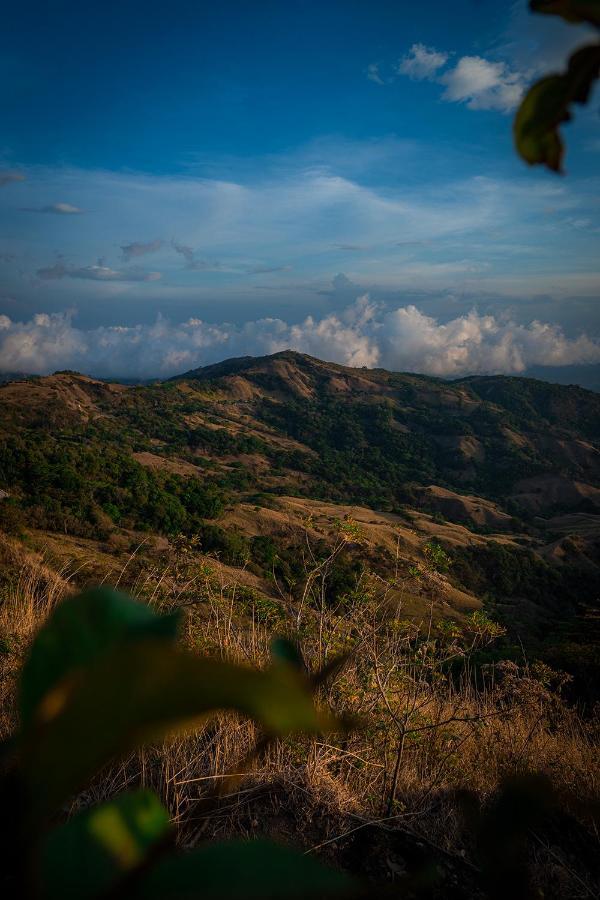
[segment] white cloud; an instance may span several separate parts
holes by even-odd
[[[590,220],[598,227],[597,180],[572,177],[550,183],[526,172],[513,178],[476,174],[493,170],[494,160],[478,160],[468,168],[460,155],[419,145],[409,150],[399,143],[342,143],[341,157],[360,161],[358,174],[336,172],[333,146],[327,148],[327,165],[311,150],[303,161],[267,168],[240,183],[190,176],[151,176],[135,173],[32,168],[18,190],[26,206],[42,205],[54,196],[75,197],[93,216],[38,216],[31,222],[10,203],[0,205],[2,290],[28,309],[83,308],[88,322],[105,318],[104,301],[111,303],[111,316],[122,302],[133,321],[151,321],[159,310],[183,320],[195,310],[225,306],[222,318],[246,316],[242,305],[260,304],[260,314],[281,315],[282,308],[316,312],[320,308],[309,299],[328,289],[333,275],[343,270],[358,287],[352,297],[367,290],[415,299],[424,291],[452,291],[478,299],[491,293],[529,298],[533,293],[566,296],[597,293],[600,282],[595,249],[585,230],[560,225],[561,219]],[[162,235],[164,244],[153,253],[123,260],[121,247],[151,244]],[[0,302],[0,311],[11,315],[17,307]],[[177,253],[170,242],[172,236],[182,252]],[[105,261],[93,268],[99,256]]]
[[[398,73],[407,76],[413,80],[434,80],[437,73],[446,63],[449,57],[447,52],[438,51],[421,43],[416,43],[411,46],[409,51],[400,61],[397,68]]]
[[[67,266],[62,260],[58,260],[53,266],[39,268],[35,275],[44,280],[55,280],[67,278],[105,282],[117,281],[128,282],[140,282],[155,281],[161,278],[161,272],[148,272],[135,268],[116,270],[105,265],[101,259],[96,265],[77,267]]]
[[[28,207],[22,208],[22,211],[29,212],[62,215],[78,215],[83,213],[83,210],[68,203],[63,202],[59,202],[39,207]]]
[[[469,108],[475,110],[491,109],[507,112],[515,108],[523,94],[526,78],[520,70],[511,68],[505,61],[492,61],[480,56],[462,56],[456,64],[442,73],[451,56],[448,52],[438,50],[417,42],[400,61],[397,68],[398,74],[406,76],[413,80],[427,80],[437,82],[445,87],[442,97],[444,101],[465,103]]]
[[[557,325],[535,321],[525,325],[472,312],[442,323],[411,305],[391,309],[372,302],[366,294],[342,311],[290,324],[279,318],[254,319],[236,327],[227,323],[209,324],[196,317],[177,325],[160,318],[152,325],[102,327],[86,330],[76,328],[68,314],[41,314],[22,324],[0,316],[0,371],[43,373],[66,367],[101,376],[164,377],[232,356],[268,354],[290,348],[342,364],[421,372],[442,376],[457,376],[473,373],[519,373],[534,365],[556,366],[600,362],[600,341],[584,336],[569,339]]]
[[[534,321],[527,325],[519,325],[512,321],[503,322],[490,315],[479,315],[473,312],[442,324],[409,305],[389,313],[385,318],[384,336],[381,343],[381,353],[387,367],[414,370],[441,376],[457,376],[473,373],[519,373],[534,365],[551,365],[556,366],[600,362],[600,343],[583,335],[574,339],[568,339],[560,328],[551,324]]]
[[[442,99],[453,102],[465,102],[470,109],[479,110],[494,109],[507,112],[515,108],[523,94],[524,80],[520,73],[511,71],[504,62],[492,62],[478,56],[466,56],[461,58],[455,67],[441,76],[439,81],[446,86]]]

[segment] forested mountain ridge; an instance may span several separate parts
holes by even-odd
[[[414,489],[432,484],[461,493],[476,494],[499,502],[511,513],[564,512],[576,509],[592,511],[600,504],[600,396],[582,389],[511,377],[473,377],[451,383],[430,377],[342,367],[288,351],[268,357],[236,359],[195,370],[169,382],[133,387],[103,383],[71,372],[0,387],[1,433],[4,438],[26,435],[30,429],[57,441],[68,432],[77,432],[81,441],[103,440],[121,446],[123,440],[135,450],[180,457],[190,463],[222,471],[234,455],[254,488],[277,491],[287,481],[286,490],[294,487],[286,473],[301,473],[295,488],[312,495],[390,508],[400,502],[415,501]]]
[[[344,367],[288,351],[270,357],[237,359],[185,373],[176,383],[196,381],[222,393],[232,409],[249,412],[254,419],[322,454],[335,454],[337,464],[359,459],[365,471],[375,468],[375,457],[381,456],[393,467],[400,466],[404,482],[426,483],[430,480],[460,489],[469,484],[488,496],[505,496],[508,488],[521,495],[523,478],[548,475],[600,485],[600,396],[581,388],[553,385],[529,379],[498,376],[469,378],[451,382],[424,376]],[[565,497],[565,506],[573,506],[573,500]],[[333,481],[339,485],[339,468]]]
[[[0,527],[12,533],[64,536],[61,541],[100,542],[104,549],[153,536],[171,541],[181,534],[196,538],[203,553],[216,554],[224,564],[243,569],[257,589],[273,596],[272,568],[290,583],[299,577],[300,529],[317,520],[311,536],[326,544],[333,539],[333,522],[348,517],[358,522],[368,542],[352,551],[339,583],[344,591],[361,566],[388,572],[397,543],[407,570],[422,561],[432,540],[452,557],[441,601],[446,614],[493,602],[507,620],[519,622],[531,635],[542,635],[549,622],[566,621],[566,634],[600,594],[600,396],[581,388],[503,376],[465,378],[451,383],[428,376],[344,367],[288,351],[267,357],[234,359],[195,370],[169,381],[137,386],[108,383],[70,372],[0,385],[0,490]],[[414,609],[420,609],[421,588],[414,590]]]
[[[471,517],[455,495],[486,498],[506,515],[526,519],[575,512],[595,513],[600,507],[600,396],[582,389],[511,377],[475,377],[453,382],[422,376],[344,367],[288,351],[268,357],[235,359],[189,372],[177,379],[143,386],[112,385],[70,372],[0,386],[0,438],[4,442],[0,476],[3,488],[16,496],[34,487],[41,496],[47,479],[35,466],[64,467],[72,482],[62,498],[70,506],[77,505],[77,481],[87,469],[83,458],[100,444],[106,449],[100,467],[119,457],[130,473],[123,486],[108,482],[97,497],[87,478],[82,503],[113,513],[119,495],[141,465],[147,472],[166,472],[175,480],[194,474],[197,492],[222,490],[242,493],[296,494],[339,502],[358,503],[391,512],[405,504],[435,508],[451,519]],[[55,499],[60,502],[60,470],[54,479]],[[151,526],[169,531],[169,523],[152,521]]]

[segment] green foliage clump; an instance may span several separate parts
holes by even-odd
[[[173,534],[183,531],[194,532],[205,518],[215,518],[223,511],[226,495],[216,483],[149,469],[136,461],[129,452],[114,445],[88,441],[82,436],[61,435],[59,439],[43,433],[25,433],[5,438],[0,444],[0,479],[11,488],[13,504],[18,501],[26,520],[35,527],[92,536],[114,524]]]

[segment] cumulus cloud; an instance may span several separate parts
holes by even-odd
[[[83,213],[83,210],[71,204],[63,202],[58,202],[58,203],[47,205],[40,207],[25,207],[21,211],[36,213],[40,213],[62,215],[78,215]]]
[[[107,267],[101,259],[96,265],[77,267],[69,266],[62,260],[58,260],[54,265],[38,269],[35,275],[44,280],[55,280],[67,278],[105,282],[119,281],[124,282],[145,282],[158,280],[162,277],[160,272],[150,272],[134,268],[118,270]]]
[[[496,110],[507,112],[516,107],[523,93],[526,79],[522,72],[511,68],[505,61],[492,61],[480,56],[462,56],[456,64],[442,73],[450,58],[450,54],[425,45],[420,42],[412,45],[409,51],[400,61],[397,68],[398,74],[407,76],[412,80],[425,80],[434,81],[446,87],[441,97],[444,101],[465,103],[468,108],[475,110]]]
[[[446,63],[449,57],[448,53],[426,46],[422,43],[416,43],[411,46],[409,51],[400,61],[397,68],[398,73],[407,76],[413,80],[433,80],[437,73]]]
[[[164,242],[160,239],[156,239],[145,243],[143,242],[134,242],[125,245],[121,245],[121,249],[123,258],[126,261],[148,254],[158,252],[162,247]]]
[[[78,329],[69,314],[39,314],[27,322],[14,322],[6,316],[0,317],[0,371],[23,371],[43,374],[65,366],[99,376],[164,377],[232,356],[269,354],[289,348],[342,364],[418,372],[451,377],[477,373],[520,373],[535,365],[557,366],[600,362],[600,341],[584,335],[569,339],[557,325],[535,321],[525,325],[472,312],[442,323],[411,305],[393,308],[373,303],[366,294],[339,313],[331,313],[320,318],[311,316],[294,324],[275,317],[253,320],[237,326],[226,323],[212,324],[194,318],[177,325],[160,318],[152,325],[100,327],[88,330]]]
[[[500,321],[492,315],[482,315],[472,312],[443,324],[421,312],[412,305],[391,311],[385,318],[385,328],[381,343],[382,357],[388,367],[419,371],[441,376],[458,376],[468,374],[488,374],[492,373],[517,374],[534,365],[548,365],[557,366],[600,362],[600,342],[583,335],[573,339],[567,338],[561,328],[551,324],[534,321],[526,325]]]
[[[5,186],[10,183],[24,181],[26,176],[18,172],[10,170],[0,170],[0,187]]]
[[[507,112],[515,108],[523,94],[524,80],[520,73],[511,71],[505,62],[492,62],[478,56],[465,56],[460,59],[457,65],[440,77],[440,81],[446,88],[441,99],[453,102],[465,102],[470,109],[479,110],[489,110],[494,109]]]

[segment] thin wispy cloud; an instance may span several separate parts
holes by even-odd
[[[53,265],[36,270],[37,277],[49,281],[67,278],[103,282],[143,282],[158,281],[161,277],[161,272],[149,272],[134,268],[122,270],[116,270],[106,265],[100,259],[96,265],[77,267],[70,266],[59,260]]]
[[[290,265],[270,266],[266,265],[258,265],[250,267],[246,270],[248,274],[254,275],[255,274],[270,274],[290,271],[293,267]]]
[[[367,79],[375,83],[384,86],[385,82],[381,76],[378,63],[370,63],[366,69],[366,73]]]
[[[222,267],[220,263],[216,260],[210,261],[199,256],[195,250],[190,246],[173,241],[171,245],[177,254],[181,255],[184,259],[186,264],[186,270],[204,272],[209,271],[219,271]]]
[[[25,181],[25,176],[21,173],[16,171],[8,170],[4,170],[0,169],[0,187],[3,187],[11,183]]]
[[[59,215],[63,215],[67,216],[72,215],[80,215],[85,211],[71,204],[62,202],[52,204],[46,205],[39,207],[23,207],[22,211],[27,212]]]
[[[227,316],[239,322],[246,304],[260,305],[261,313],[280,315],[283,308],[307,311],[313,298],[327,291],[336,272],[345,271],[359,291],[372,290],[378,296],[414,297],[449,290],[477,301],[482,296],[526,298],[543,294],[560,300],[568,317],[567,298],[595,295],[600,280],[595,252],[584,237],[600,224],[593,199],[599,186],[591,179],[541,180],[525,174],[519,179],[461,171],[460,156],[427,180],[415,176],[427,151],[422,146],[408,147],[398,141],[340,143],[337,170],[334,140],[328,140],[325,165],[315,165],[316,149],[258,167],[258,173],[239,181],[181,175],[168,177],[63,168],[31,171],[22,187],[27,201],[55,190],[65,196],[69,190],[92,215],[76,218],[39,216],[33,231],[11,203],[0,207],[3,235],[1,250],[17,262],[0,262],[4,291],[39,312],[80,304],[87,317],[119,320],[121,303],[142,321],[150,321],[158,310],[184,317],[196,302],[206,311],[218,303],[227,305]],[[382,170],[395,165],[396,176],[391,184],[377,180]],[[123,235],[139,236],[134,242],[115,239]],[[177,235],[159,246],[159,235]],[[554,320],[561,321],[562,311],[553,310]],[[424,164],[431,174],[429,155]],[[347,300],[336,295],[336,305]]]
[[[131,259],[158,252],[163,246],[164,242],[160,239],[156,239],[148,242],[133,242],[125,245],[121,245],[122,257],[124,261],[130,261]]]

